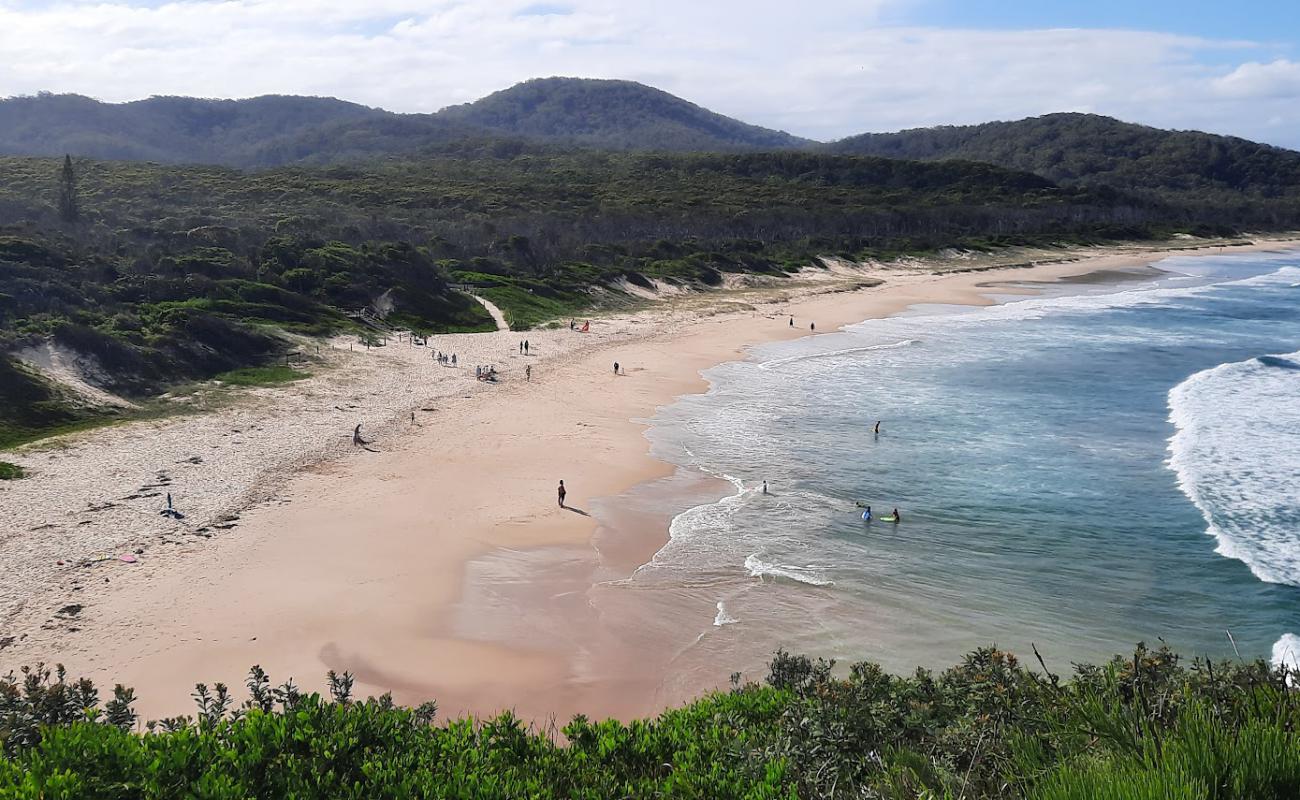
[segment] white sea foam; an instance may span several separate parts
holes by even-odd
[[[772,564],[765,562],[756,553],[748,556],[745,561],[745,567],[753,578],[767,576],[790,579],[797,582],[815,586],[831,586],[835,583],[826,577],[823,571],[815,567],[803,567]]]
[[[968,323],[983,323],[1041,319],[1054,312],[1093,311],[1169,303],[1181,299],[1188,299],[1225,288],[1249,286],[1288,286],[1300,276],[1300,267],[1284,266],[1275,271],[1237,280],[1185,286],[1172,286],[1164,280],[1121,291],[1086,294],[1052,295],[1031,298],[955,312],[944,316],[945,322]],[[878,320],[870,320],[848,328],[852,330],[878,323]],[[901,317],[896,320],[919,319],[916,317]]]
[[[1300,674],[1300,636],[1289,633],[1284,635],[1273,645],[1271,662],[1276,667],[1285,667],[1293,673]]]
[[[1177,429],[1170,441],[1168,466],[1178,475],[1178,486],[1205,516],[1208,532],[1218,540],[1217,553],[1244,562],[1261,581],[1300,586],[1300,457],[1300,352],[1225,364],[1194,374],[1169,393],[1170,420]]]
[[[826,358],[874,351],[896,349],[911,346],[918,342],[914,339],[906,339],[901,341],[808,354],[765,361],[757,365],[759,369],[769,371],[781,366],[793,363]]]
[[[716,627],[721,627],[739,622],[739,620],[730,615],[725,605],[724,601],[719,600],[716,605],[717,611],[713,624]]]

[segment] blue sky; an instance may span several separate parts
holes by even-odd
[[[162,94],[241,98],[267,93],[328,95],[398,111],[421,112],[469,101],[533,76],[570,75],[638,80],[747,121],[823,140],[861,132],[1017,118],[1056,111],[1101,113],[1157,126],[1209,130],[1300,148],[1300,0],[1250,0],[1238,3],[1159,0],[1002,0],[654,0],[181,0],[177,2],[117,0],[0,0],[0,96],[48,91],[76,92],[115,102]]]
[[[1186,34],[1214,38],[1236,38],[1294,44],[1300,33],[1300,2],[1281,0],[1253,0],[1246,2],[1190,0],[1028,0],[918,0],[909,6],[900,6],[896,12],[898,21],[905,24],[1002,29],[1035,29],[1055,27],[1086,28],[1125,28]]]

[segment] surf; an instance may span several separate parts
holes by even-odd
[[[1177,475],[1178,487],[1204,516],[1207,532],[1217,540],[1217,553],[1243,562],[1260,581],[1300,586],[1300,510],[1294,498],[1300,497],[1300,371],[1297,367],[1300,351],[1221,364],[1190,376],[1169,392],[1169,420],[1177,430],[1169,441],[1168,467]]]

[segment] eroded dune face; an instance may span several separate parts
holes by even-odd
[[[94,356],[78,352],[52,341],[48,341],[38,345],[27,347],[15,353],[17,358],[72,395],[71,400],[80,401],[89,406],[108,406],[118,408],[136,408],[135,403],[100,387],[108,381],[108,375]]]

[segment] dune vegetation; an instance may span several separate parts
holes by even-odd
[[[93,685],[38,667],[0,681],[0,798],[447,798],[798,798],[1031,798],[1035,800],[1279,800],[1300,796],[1300,699],[1289,686],[1289,672],[1262,662],[1184,663],[1170,651],[1139,648],[1102,666],[1078,666],[1070,679],[1027,668],[1008,653],[991,648],[975,651],[950,670],[894,676],[867,662],[836,671],[833,663],[777,653],[763,682],[741,682],[649,720],[595,722],[578,716],[561,729],[534,729],[507,712],[493,719],[439,721],[435,704],[398,708],[389,697],[354,700],[351,675],[329,674],[328,694],[305,693],[290,681],[276,687],[258,667],[249,672],[244,702],[236,703],[226,685],[195,686],[196,715],[141,724],[131,707],[136,692],[118,685],[105,703]]]

